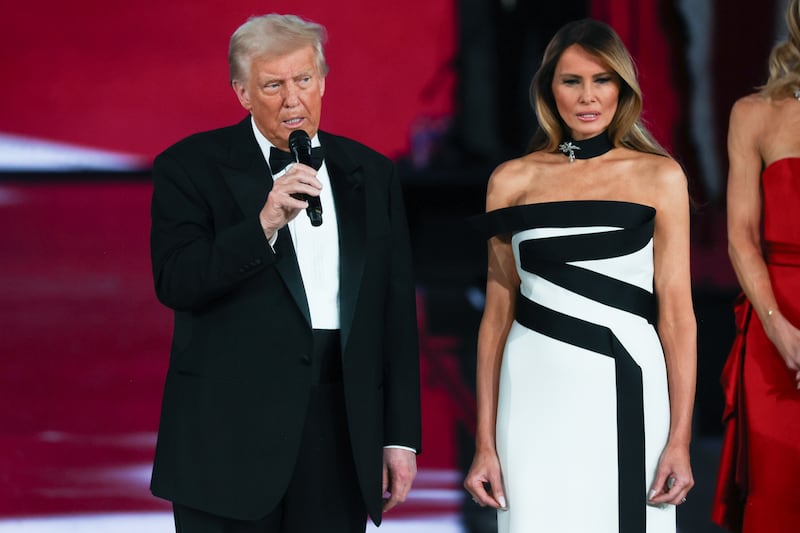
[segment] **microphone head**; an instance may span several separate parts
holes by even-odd
[[[291,133],[288,140],[290,149],[293,153],[297,151],[306,150],[310,150],[311,140],[307,132],[301,129],[291,131]]]

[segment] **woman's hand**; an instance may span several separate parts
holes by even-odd
[[[691,469],[688,445],[673,445],[668,443],[661,455],[657,469],[654,481],[650,488],[647,499],[650,504],[657,505],[670,504],[679,505],[685,502],[687,494],[694,485],[694,481]]]
[[[473,462],[464,482],[464,487],[472,496],[474,502],[482,506],[490,506],[497,509],[505,510],[507,506],[504,494],[500,464],[496,452],[492,451],[476,451]]]
[[[780,354],[788,368],[794,372],[794,376],[797,388],[800,389],[800,330],[793,325],[777,310],[771,315],[767,316],[764,324],[765,332]]]

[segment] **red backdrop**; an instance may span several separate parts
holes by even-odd
[[[330,33],[327,54],[331,67],[325,95],[322,128],[358,139],[393,158],[408,151],[409,128],[416,117],[450,114],[454,76],[450,66],[455,47],[455,19],[453,2],[348,0],[344,8],[341,3],[298,0],[216,2],[211,0],[165,2],[157,0],[118,3],[105,0],[57,1],[16,2],[4,7],[0,23],[0,48],[3,52],[3,82],[0,86],[0,133],[22,135],[143,156],[146,163],[166,146],[191,133],[237,122],[244,114],[227,82],[227,48],[230,35],[250,15],[270,12],[295,13],[325,25]]]

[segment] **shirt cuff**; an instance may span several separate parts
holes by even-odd
[[[272,236],[272,237],[268,239],[268,243],[274,254],[274,246],[277,241],[278,235],[278,231],[276,231]]]
[[[406,450],[416,454],[416,449],[410,447],[399,445],[388,445],[384,446],[384,450],[385,449],[389,448]]]

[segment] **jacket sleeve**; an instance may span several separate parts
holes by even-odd
[[[392,236],[390,269],[385,330],[384,418],[385,422],[384,444],[407,446],[421,452],[421,423],[419,355],[414,281],[411,249],[401,189],[393,164],[389,185],[389,208]]]
[[[219,171],[215,168],[205,168],[196,162],[185,162],[166,152],[155,159],[153,170],[154,187],[151,208],[151,256],[156,295],[162,303],[176,310],[190,310],[200,308],[232,291],[245,280],[275,262],[275,255],[268,243],[257,216],[245,217],[231,205],[223,206],[219,197],[225,193],[211,184],[222,181],[212,174]]]

